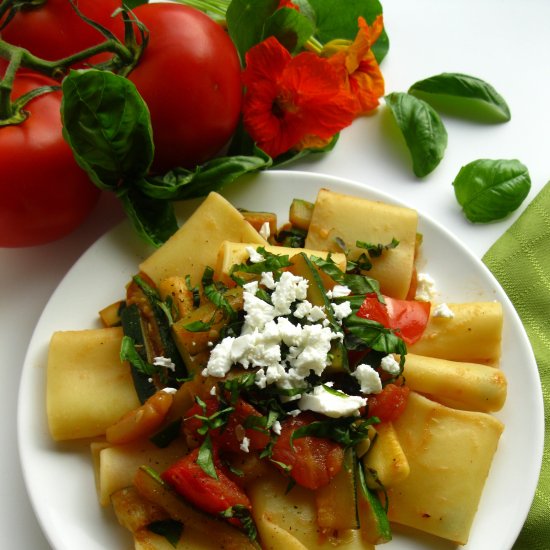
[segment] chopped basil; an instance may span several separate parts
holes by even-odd
[[[183,524],[177,520],[171,519],[166,519],[153,522],[148,525],[148,530],[154,533],[165,537],[170,544],[175,548],[177,547],[183,531]]]
[[[213,453],[212,442],[210,436],[208,434],[200,446],[196,462],[206,474],[214,479],[218,479],[217,471],[216,470],[213,459]]]
[[[343,417],[341,418],[330,418],[313,422],[297,429],[292,434],[290,440],[291,448],[294,448],[293,443],[295,439],[308,436],[330,439],[339,443],[346,447],[354,446],[364,439],[369,437],[369,426],[378,423],[379,419],[375,417],[371,417],[366,419],[358,419],[355,417]]]
[[[120,357],[122,361],[127,361],[131,364],[133,368],[145,375],[150,376],[156,375],[158,371],[156,367],[144,360],[138,352],[136,348],[134,340],[129,336],[124,335],[122,339],[120,353]]]
[[[222,518],[234,518],[239,520],[243,529],[250,540],[254,541],[257,537],[257,529],[249,509],[243,505],[238,504],[230,507],[221,513]]]
[[[531,187],[530,175],[526,167],[517,160],[503,160],[479,159],[462,167],[453,183],[456,198],[468,220],[479,223],[486,223],[504,218],[519,207],[527,196]]]

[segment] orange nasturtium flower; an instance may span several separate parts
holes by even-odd
[[[297,150],[317,144],[325,144],[337,133],[352,122],[356,112],[356,104],[339,71],[328,60],[310,52],[301,52],[294,57],[272,36],[248,50],[246,57],[246,67],[243,73],[243,82],[246,88],[243,107],[243,120],[245,128],[260,148],[273,158],[292,149]]]
[[[378,106],[380,97],[384,94],[384,80],[377,61],[371,49],[383,30],[383,16],[378,16],[370,27],[363,17],[359,17],[358,22],[359,29],[355,39],[347,44],[340,41],[329,42],[323,50],[322,55],[326,56],[333,65],[342,71],[347,82],[350,90],[357,100],[357,115],[367,114]]]

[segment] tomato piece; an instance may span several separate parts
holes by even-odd
[[[385,304],[381,303],[375,293],[368,293],[365,298],[357,313],[359,317],[373,320],[380,323],[386,327],[395,330],[402,339],[408,344],[412,344],[420,339],[427,325],[429,318],[431,305],[430,302],[424,302],[413,300],[403,300],[384,296]]]
[[[48,0],[34,5],[28,3],[22,7],[2,30],[2,39],[10,44],[22,47],[41,58],[53,61],[64,58],[105,41],[103,35],[96,29],[80,17],[69,0]],[[120,39],[124,39],[124,28],[121,16],[111,17],[114,11],[122,6],[120,0],[78,0],[77,4],[78,8],[85,16],[110,30]],[[97,62],[107,59],[111,54],[101,54],[88,61]],[[84,62],[77,66],[85,66]]]
[[[226,145],[236,129],[240,115],[242,99],[241,70],[238,54],[233,43],[223,28],[201,11],[184,5],[171,2],[139,5],[134,11],[135,15],[149,30],[149,42],[137,66],[129,75],[129,79],[134,83],[150,110],[155,148],[153,171],[164,172],[175,167],[191,168],[215,156]]]
[[[267,432],[252,428],[245,428],[244,424],[250,416],[261,418],[262,416],[253,406],[243,399],[239,398],[234,406],[235,410],[230,414],[226,425],[222,428],[218,428],[209,431],[210,436],[220,450],[224,451],[239,452],[244,436],[249,439],[249,450],[254,451],[264,449],[270,441],[270,437]],[[197,431],[202,425],[202,421],[194,416],[204,416],[203,408],[196,404],[185,414],[184,429],[186,436],[200,442],[204,438]],[[218,398],[211,398],[206,401],[206,416],[211,416],[221,407]]]
[[[215,467],[217,479],[210,476],[197,464],[199,450],[198,448],[177,461],[161,474],[161,478],[171,486],[179,494],[202,511],[215,515],[226,510],[232,506],[242,505],[251,510],[251,504],[245,492],[231,479],[223,466],[215,459]]]
[[[409,387],[402,385],[398,385],[390,383],[383,388],[382,392],[368,397],[368,412],[369,416],[375,416],[379,418],[381,422],[396,420],[402,413],[405,409],[408,401],[409,391]]]
[[[305,412],[295,417],[285,419],[281,424],[281,433],[274,445],[272,451],[272,459],[291,468],[290,475],[296,483],[306,488],[314,490],[326,485],[340,470],[342,466],[344,455],[343,447],[336,442],[329,439],[307,436],[293,440],[294,450],[289,442],[294,431],[315,421],[315,415]]]
[[[29,114],[26,120],[19,124],[0,127],[0,165],[2,169],[0,180],[0,247],[18,247],[38,245],[53,241],[70,233],[83,221],[97,203],[101,191],[90,180],[86,172],[77,165],[71,149],[62,136],[62,126],[60,113],[61,91],[47,93],[36,97],[26,104],[25,109]],[[14,83],[12,97],[16,98],[33,89],[48,85],[59,85],[56,81],[31,72],[25,72],[17,75]]]

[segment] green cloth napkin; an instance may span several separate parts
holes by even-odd
[[[498,280],[517,310],[531,342],[537,362],[542,385],[545,413],[545,441],[542,468],[534,500],[525,524],[514,546],[514,550],[550,550],[550,544],[550,289],[550,181],[528,206],[522,214],[498,241],[490,249],[482,259]]]

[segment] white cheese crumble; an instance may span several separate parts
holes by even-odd
[[[327,391],[326,387],[322,386],[314,386],[312,393],[303,394],[298,403],[298,407],[302,410],[309,410],[320,413],[332,418],[339,418],[353,415],[358,416],[360,408],[366,405],[367,401],[364,397],[347,395],[339,391],[337,395],[331,391]]]
[[[276,420],[272,425],[271,429],[276,435],[280,435],[281,433],[282,427],[280,421]]]
[[[248,453],[249,453],[250,438],[249,440],[249,438],[245,436],[240,444],[240,448],[243,452]]]
[[[417,273],[417,288],[415,298],[416,300],[428,302],[433,300],[435,293],[435,282],[433,278],[427,273]]]
[[[273,282],[272,305],[254,295],[259,287],[251,282],[243,286],[243,294],[245,317],[240,337],[226,337],[212,349],[208,363],[202,373],[204,376],[223,377],[227,374],[233,365],[240,365],[246,369],[256,367],[255,382],[260,389],[274,383],[281,389],[301,390],[307,387],[305,379],[312,371],[319,376],[331,362],[329,354],[332,340],[343,337],[341,333],[333,332],[330,327],[317,322],[326,320],[326,315],[322,308],[313,305],[306,300],[308,283],[306,279],[296,276],[289,272],[283,272],[277,283],[272,278],[263,273],[261,278],[269,284]],[[293,324],[286,316],[292,312],[292,306],[313,324]],[[300,399],[300,394],[285,398],[289,401]],[[339,315],[347,315],[347,309],[338,308]],[[283,358],[282,345],[287,352]]]
[[[392,355],[386,355],[381,361],[380,365],[383,370],[394,376],[399,375],[401,369],[399,364]]]
[[[170,358],[167,358],[162,356],[158,356],[153,359],[153,365],[167,368],[173,371],[175,370],[175,365]]]
[[[250,261],[253,263],[259,263],[264,261],[265,259],[263,255],[258,252],[255,248],[251,246],[246,246],[246,250],[249,256]]]
[[[261,236],[267,241],[269,238],[271,234],[270,225],[268,221],[267,221],[262,224],[262,225],[259,231],[260,236]]]
[[[382,392],[382,384],[378,372],[369,365],[360,363],[352,374],[360,384],[361,392],[365,394],[376,394]]]
[[[335,285],[332,290],[328,290],[326,293],[327,295],[330,299],[335,298],[343,297],[347,296],[351,294],[351,289],[348,287],[344,285]]]
[[[173,394],[177,393],[177,389],[172,387],[166,387],[161,390],[162,391],[168,394]]]
[[[210,391],[210,395],[215,396],[217,393],[217,389],[215,385],[213,386],[212,386]]]
[[[350,302],[346,301],[339,304],[331,303],[334,316],[337,320],[341,321],[345,318],[351,315],[352,311]]]
[[[445,303],[441,303],[434,308],[432,312],[432,317],[449,318],[447,319],[454,318],[454,313],[449,306]]]

